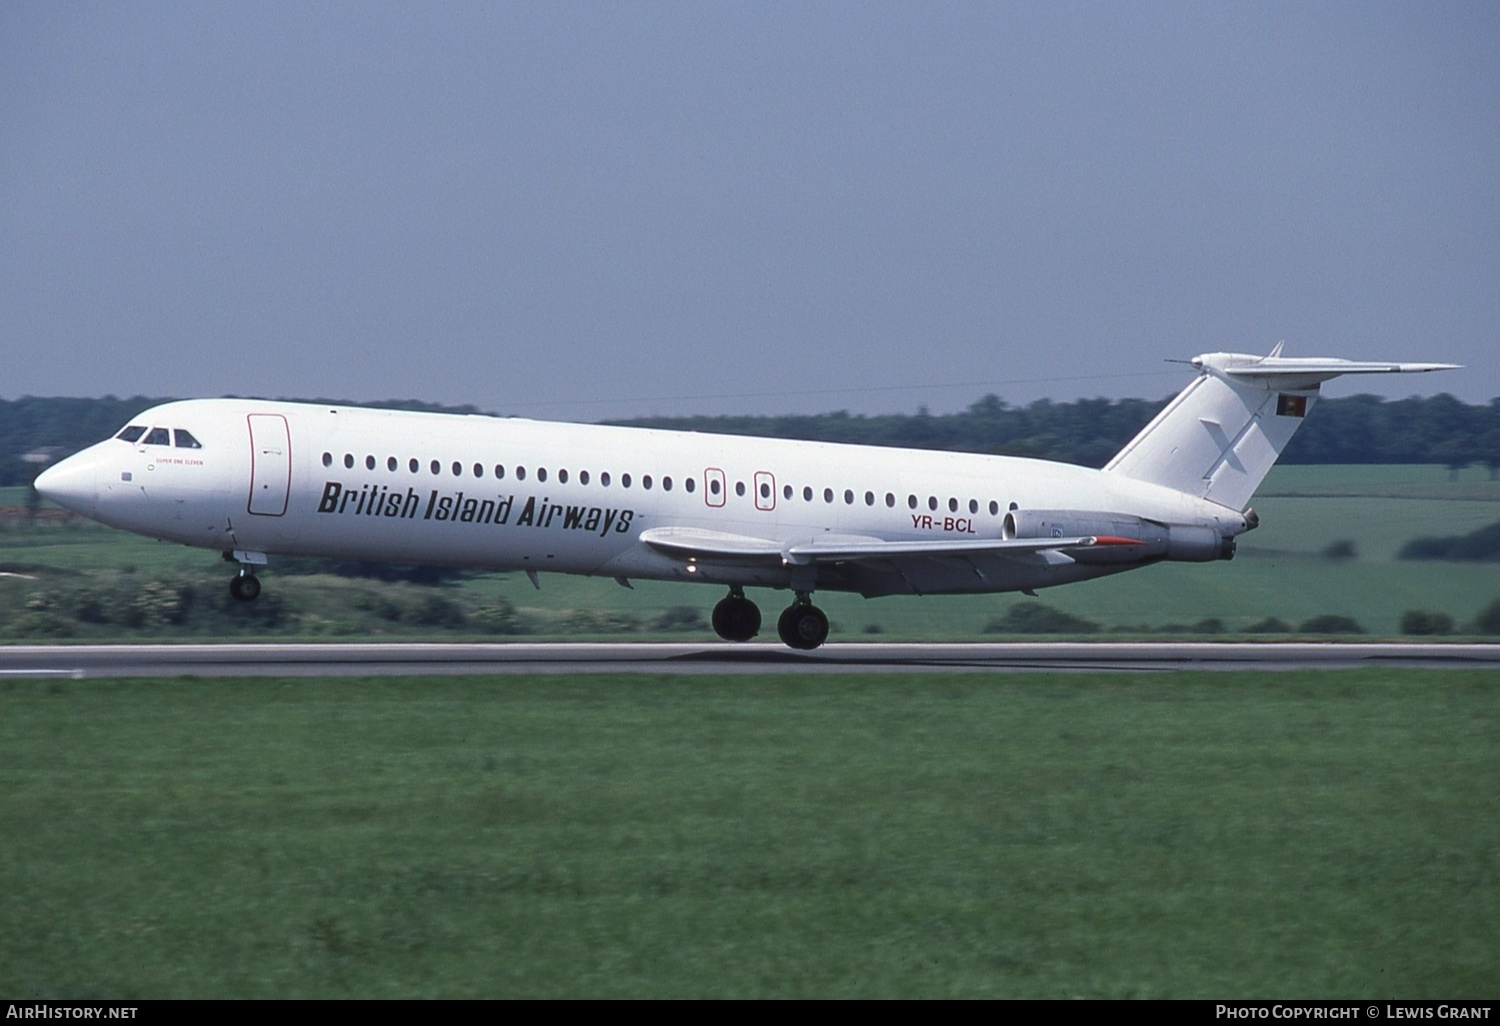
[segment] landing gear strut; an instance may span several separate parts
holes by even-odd
[[[811,603],[810,593],[798,591],[796,601],[780,615],[778,622],[778,633],[781,640],[790,647],[802,650],[813,650],[825,642],[829,632],[829,623],[826,615]]]
[[[754,602],[746,598],[741,587],[731,587],[729,594],[714,607],[712,614],[712,625],[716,633],[725,640],[737,642],[748,641],[759,633],[762,620],[761,614]]]

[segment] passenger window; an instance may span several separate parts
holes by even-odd
[[[461,463],[455,460],[452,464],[452,470],[453,476],[458,477],[462,476],[463,469]]]
[[[181,429],[174,429],[174,437],[175,447],[193,449],[202,449],[201,443],[189,432]]]
[[[938,509],[938,499],[934,496],[930,496],[928,502],[928,506],[930,510],[935,511]]]
[[[430,472],[432,475],[436,475],[440,474],[441,468],[438,460],[432,460],[430,464]]]
[[[762,499],[770,498],[771,492],[770,486],[768,483],[762,482],[759,489],[760,495]]]
[[[600,483],[602,487],[608,487],[611,482],[611,476],[608,471],[600,474]]]
[[[832,503],[834,500],[834,494],[832,488],[824,488],[823,496],[825,503]]]
[[[736,495],[740,497],[744,497],[746,490],[743,482],[736,482],[735,489]]]
[[[896,500],[894,494],[887,492],[885,498],[885,503],[888,508],[894,508]]]
[[[390,456],[387,460],[387,468],[389,472],[396,472],[398,465],[398,461],[396,457]]]
[[[998,502],[991,500],[988,507],[990,515],[994,516],[998,514],[999,508]]]
[[[503,465],[496,464],[494,468],[494,475],[497,480],[505,478],[505,471]]]
[[[331,467],[333,461],[331,453],[325,451],[322,455],[322,465],[325,467]]]
[[[687,479],[686,478],[684,488],[690,493],[694,492],[696,486],[694,478],[691,477]]]
[[[143,444],[150,445],[170,446],[170,441],[168,429],[162,428],[152,428],[143,440]]]
[[[918,508],[918,501],[916,496],[913,494],[908,496],[908,505],[910,509],[914,509]]]
[[[948,504],[949,512],[957,512],[958,508],[958,500],[954,497],[950,497]]]
[[[968,505],[969,512],[972,514],[977,514],[979,510],[979,504],[977,500],[971,499]]]
[[[627,489],[631,487],[631,476],[628,472],[621,475],[621,486]]]
[[[813,498],[813,489],[809,486],[804,486],[803,493],[803,500],[810,502]]]
[[[852,490],[846,489],[844,493],[844,500],[847,505],[852,505],[854,502],[854,494]]]
[[[519,466],[515,469],[515,473],[517,480],[524,481],[526,478],[526,470],[524,466]]]
[[[865,494],[865,504],[872,507],[875,503],[875,497],[873,492],[867,491]]]
[[[473,474],[475,478],[483,478],[484,474],[484,469],[482,465],[476,462],[473,466]]]
[[[580,484],[587,486],[590,480],[590,476],[589,471],[585,470],[579,472],[579,478]]]
[[[792,486],[788,484],[789,485],[784,485],[783,492],[784,499],[791,500],[794,494],[794,490]]]
[[[411,458],[408,465],[410,473],[418,473],[419,469],[419,461],[415,458]]]
[[[346,469],[352,469],[354,465],[354,459],[352,454],[346,453],[343,460],[343,463]]]
[[[545,483],[548,476],[546,468],[538,468],[536,473],[538,482]]]
[[[134,443],[144,435],[147,429],[143,426],[131,425],[120,431],[116,437],[127,442]]]
[[[367,455],[365,462],[366,470],[371,470],[375,469],[376,463],[375,457],[372,455]]]
[[[651,475],[644,475],[642,479],[642,487],[646,490],[651,490],[653,482]]]
[[[664,491],[671,491],[673,486],[672,478],[669,476],[665,476],[662,481],[662,486]]]
[[[559,483],[565,484],[568,482],[569,476],[567,469],[560,469],[558,472]]]

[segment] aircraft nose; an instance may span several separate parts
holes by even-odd
[[[80,454],[68,458],[45,470],[36,479],[35,488],[41,496],[65,508],[84,515],[91,515],[97,503],[98,489],[98,465],[94,460]]]

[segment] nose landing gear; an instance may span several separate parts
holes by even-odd
[[[231,594],[235,599],[244,602],[253,601],[261,593],[261,584],[256,576],[245,567],[239,575],[232,578],[229,585]]]
[[[240,566],[238,575],[230,580],[230,594],[238,601],[251,602],[261,594],[261,585],[255,574],[255,567],[266,564],[267,558],[264,553],[245,550],[233,550],[222,553],[225,562],[238,562]]]

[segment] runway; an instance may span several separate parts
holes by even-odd
[[[946,672],[1237,670],[1288,671],[1379,666],[1500,669],[1500,644],[1369,643],[1059,642],[959,644],[893,643],[835,643],[811,652],[797,652],[774,643],[704,643],[322,644],[244,643],[226,644],[19,646],[0,647],[0,677],[63,678],[168,677],[475,675],[618,673],[635,674],[740,674]]]

